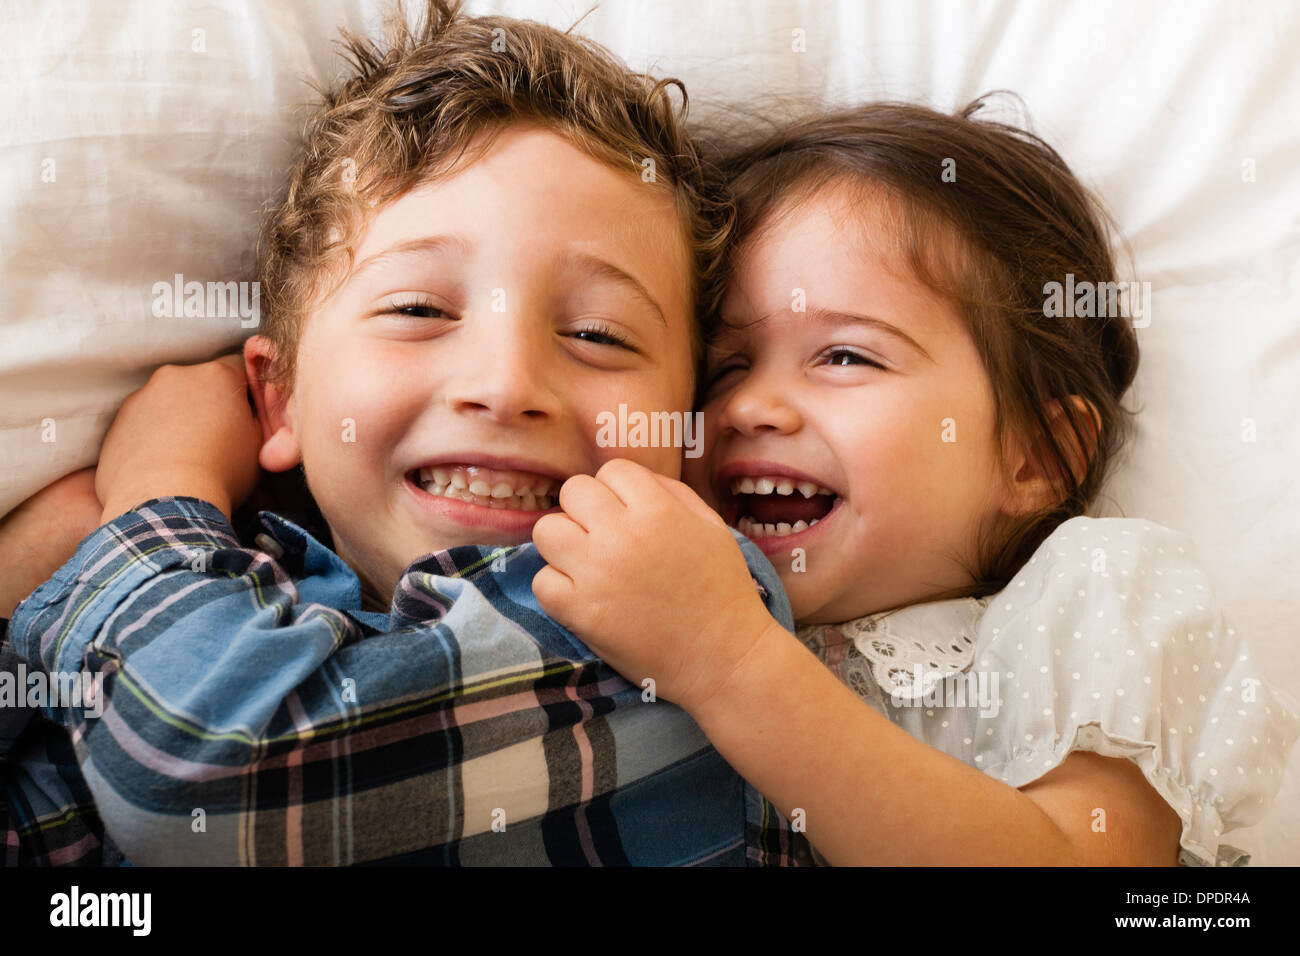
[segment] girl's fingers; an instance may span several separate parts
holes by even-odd
[[[531,587],[541,609],[553,619],[567,627],[565,609],[575,597],[576,591],[573,581],[549,564],[540,569],[534,576]]]
[[[607,522],[620,520],[625,507],[624,502],[608,487],[601,481],[591,475],[574,475],[562,484],[559,496],[559,504],[563,511],[583,529],[589,531]]]
[[[663,494],[662,487],[656,479],[660,477],[642,465],[627,459],[613,459],[603,464],[596,474],[596,479],[611,491],[621,501],[627,504],[648,502]]]
[[[709,521],[725,528],[726,524],[721,516],[702,500],[695,491],[684,483],[650,471],[651,477],[655,480],[695,515],[703,520]]]
[[[624,502],[636,501],[649,502],[666,492],[698,518],[725,528],[725,522],[696,493],[683,483],[653,471],[629,460],[615,459],[605,464],[597,473],[597,478],[604,482]]]
[[[571,568],[585,558],[589,542],[587,532],[567,514],[553,513],[542,516],[534,525],[532,538],[540,556],[568,580],[565,568]]]

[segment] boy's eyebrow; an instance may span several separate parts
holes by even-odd
[[[833,324],[864,324],[897,338],[917,351],[932,362],[935,361],[926,349],[896,326],[876,317],[841,311],[817,308],[810,310],[813,317],[821,321]]]
[[[460,237],[443,235],[419,238],[398,243],[367,258],[355,267],[349,279],[354,280],[363,273],[386,261],[405,255],[443,252],[450,246],[462,251],[468,251],[469,243]],[[568,257],[570,263],[588,274],[610,279],[626,286],[650,305],[661,324],[667,327],[667,321],[660,305],[641,282],[628,272],[609,262],[589,253],[575,252]]]
[[[442,235],[418,238],[397,243],[365,259],[352,270],[349,280],[354,280],[368,270],[386,261],[406,255],[419,254],[429,254],[444,251],[450,247],[466,252],[470,245],[460,237]]]
[[[607,278],[626,286],[651,306],[662,325],[666,328],[667,322],[662,308],[642,283],[629,273],[615,265],[590,253],[574,252],[569,257],[569,262],[578,269],[591,275]]]

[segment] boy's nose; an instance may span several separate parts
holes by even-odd
[[[485,358],[466,363],[454,373],[444,392],[446,402],[453,411],[480,414],[501,422],[506,422],[521,418],[537,419],[555,416],[560,411],[560,402],[550,380],[551,376],[539,349],[526,343],[500,341],[493,341]]]

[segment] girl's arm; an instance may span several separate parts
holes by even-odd
[[[630,462],[619,460],[605,464],[595,477],[577,476],[564,484],[559,501],[565,513],[543,517],[534,528],[534,542],[549,563],[532,584],[543,609],[581,637],[635,684],[652,678],[658,693],[688,710],[730,764],[790,817],[804,822],[808,838],[830,862],[840,864],[1176,864],[1181,822],[1130,761],[1078,752],[1022,791],[1001,783],[907,734],[870,708],[762,609],[737,546],[720,518],[682,484],[668,481]],[[1105,810],[1105,832],[1093,832],[1096,808]]]
[[[1059,767],[1019,791],[910,736],[859,698],[793,636],[775,624],[765,628],[727,680],[705,700],[684,705],[727,761],[790,818],[803,817],[810,842],[833,864],[966,865],[1176,865],[1182,822],[1130,760],[1073,752]],[[1105,809],[1106,830],[1094,832],[1095,808]]]

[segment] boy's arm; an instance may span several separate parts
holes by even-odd
[[[64,476],[34,494],[0,520],[0,618],[10,618],[19,602],[53,574],[74,554],[79,543],[100,525],[102,507],[95,493],[95,467],[90,467]]]

